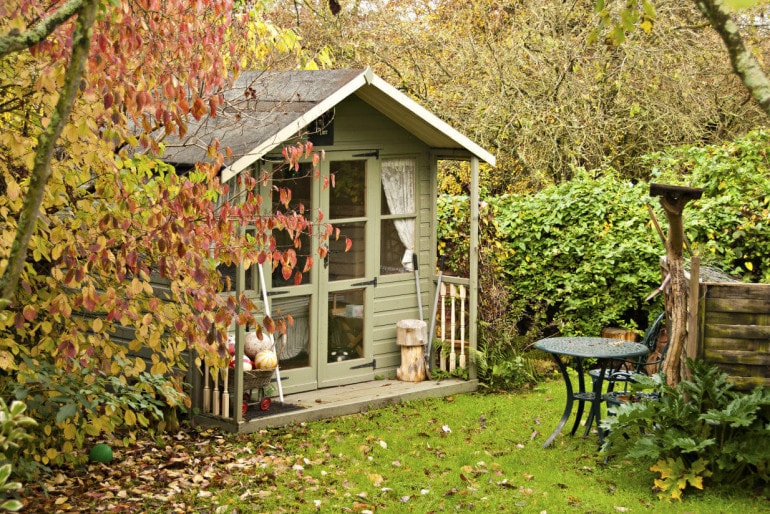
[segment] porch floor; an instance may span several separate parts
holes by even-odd
[[[262,429],[330,418],[363,412],[388,405],[431,397],[444,397],[456,394],[477,391],[478,380],[444,379],[440,381],[428,380],[417,383],[386,379],[321,389],[307,392],[285,395],[282,406],[277,395],[271,397],[271,406],[265,411],[259,411],[258,406],[251,406],[245,417],[246,421],[236,424],[228,424],[226,419],[203,416],[197,416],[196,421],[203,425],[217,425],[227,430],[242,433],[252,433]]]

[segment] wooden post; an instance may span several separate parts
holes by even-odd
[[[440,286],[441,320],[440,336],[441,342],[441,349],[439,353],[440,365],[440,369],[443,371],[447,371],[446,359],[447,351],[445,346],[446,338],[446,310],[445,306],[446,294],[446,285],[442,283]]]
[[[667,357],[663,364],[663,371],[666,375],[667,383],[672,386],[677,385],[681,380],[682,355],[684,351],[687,328],[688,285],[685,278],[683,258],[684,234],[682,213],[687,202],[701,198],[703,189],[650,183],[650,195],[660,197],[660,203],[669,222],[669,229],[666,244],[667,263],[669,268],[671,289],[667,308],[667,329],[669,340],[669,347]]]
[[[469,348],[475,351],[478,347],[479,276],[480,244],[480,186],[479,159],[474,155],[470,161],[471,174],[470,187],[470,215],[469,260],[468,319],[468,342]],[[469,379],[477,379],[477,369],[472,360],[469,369]]]
[[[466,369],[465,341],[466,331],[465,316],[466,288],[462,285],[459,286],[460,310],[460,350],[459,365],[461,369]]]
[[[456,366],[455,334],[456,332],[456,305],[457,289],[454,284],[450,284],[450,289],[451,307],[450,314],[451,318],[450,327],[450,343],[449,366],[449,371],[452,372],[455,370]]]
[[[426,325],[425,321],[409,319],[410,320],[402,320],[397,323],[397,343],[401,348],[401,365],[396,371],[398,380],[413,382],[420,382],[426,379],[426,370],[424,356]]]
[[[689,289],[687,327],[687,337],[684,355],[689,358],[694,359],[698,356],[698,343],[699,335],[698,331],[699,309],[700,271],[700,258],[692,255],[691,259]],[[682,377],[688,380],[692,377],[690,371],[686,366],[682,366]]]

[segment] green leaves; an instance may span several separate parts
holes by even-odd
[[[509,291],[525,312],[535,312],[534,321],[529,328],[533,336],[538,335],[548,322],[564,333],[581,334],[598,334],[604,325],[633,324],[627,313],[644,309],[642,301],[659,281],[658,259],[662,249],[648,226],[645,204],[646,190],[643,185],[631,186],[618,180],[610,173],[598,178],[582,172],[574,181],[544,190],[533,196],[514,196],[497,199],[499,235],[510,248],[501,264],[509,278]]]
[[[695,251],[700,254],[704,262],[751,282],[770,282],[770,226],[767,222],[767,214],[770,210],[770,159],[767,152],[770,136],[766,130],[756,130],[732,142],[717,146],[685,146],[646,156],[645,162],[652,172],[652,181],[704,188],[703,197],[688,208],[685,214],[685,229]]]
[[[682,492],[689,486],[703,488],[707,483],[705,479],[721,484],[745,483],[749,485],[770,483],[770,448],[756,442],[767,440],[770,435],[770,419],[768,415],[770,403],[770,392],[759,388],[750,393],[735,392],[727,381],[727,375],[711,364],[690,360],[686,363],[692,371],[692,381],[683,381],[675,388],[669,387],[658,377],[656,386],[660,394],[659,400],[624,404],[617,408],[614,415],[603,420],[603,427],[609,431],[602,451],[608,455],[634,459],[653,465],[650,469],[660,475],[654,482],[662,497],[681,499]]]

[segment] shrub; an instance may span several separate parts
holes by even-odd
[[[647,185],[622,182],[609,172],[597,177],[581,171],[575,180],[542,191],[532,196],[511,196],[496,199],[500,213],[497,223],[509,251],[503,261],[510,298],[509,311],[517,316],[517,326],[532,341],[545,333],[598,334],[604,326],[621,324],[626,326],[645,325],[651,311],[661,307],[644,304],[644,299],[660,282],[659,258],[664,251],[660,240],[651,227],[646,204],[649,200]]]
[[[682,491],[689,486],[701,489],[709,482],[720,484],[738,484],[753,486],[770,483],[770,445],[757,443],[770,440],[770,391],[759,387],[750,393],[735,392],[725,373],[720,371],[715,365],[689,359],[686,364],[692,371],[691,381],[683,381],[673,388],[666,385],[664,376],[640,377],[639,387],[655,387],[660,400],[622,403],[611,416],[602,421],[602,428],[608,431],[602,450],[608,456],[632,459],[650,466],[650,470],[656,472],[655,486],[660,498],[681,498]]]
[[[24,365],[17,375],[18,382],[6,383],[3,395],[25,401],[30,413],[39,422],[31,432],[35,436],[33,447],[26,448],[20,455],[22,465],[20,471],[29,476],[38,466],[82,464],[88,456],[76,450],[82,448],[87,438],[107,435],[122,436],[124,445],[134,441],[138,430],[153,430],[163,428],[172,409],[189,405],[189,399],[168,377],[142,372],[130,381],[123,377],[100,372],[92,365],[85,365],[72,360],[66,368],[41,359],[23,358]]]
[[[17,511],[22,508],[21,502],[14,498],[9,498],[9,493],[16,493],[22,489],[22,483],[10,481],[14,466],[20,462],[24,449],[28,447],[33,437],[27,431],[37,425],[35,420],[25,415],[26,405],[20,401],[13,401],[9,407],[4,399],[0,398],[0,448],[2,455],[0,462],[0,510]]]
[[[653,181],[704,188],[702,198],[688,206],[685,215],[685,230],[696,252],[707,262],[751,282],[770,282],[770,225],[767,221],[770,210],[770,157],[767,150],[770,143],[770,134],[765,130],[755,130],[743,137],[719,146],[685,146],[646,156],[645,161],[651,169]]]

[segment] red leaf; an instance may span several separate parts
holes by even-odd
[[[207,112],[206,106],[203,100],[199,96],[193,101],[192,113],[196,120],[200,120]]]
[[[89,311],[94,311],[96,307],[97,299],[95,291],[92,289],[84,289],[83,294],[83,306]]]
[[[75,357],[77,353],[77,349],[71,340],[67,340],[61,342],[58,347],[58,351],[59,355],[66,357],[71,359]]]
[[[214,96],[212,96],[209,100],[209,112],[212,118],[215,118],[217,113],[218,101],[218,97]]]
[[[346,237],[345,252],[349,251],[351,249],[352,245],[352,241],[351,239]]]
[[[26,320],[30,322],[33,321],[37,313],[37,310],[33,307],[29,305],[25,305],[23,309],[23,315]]]

